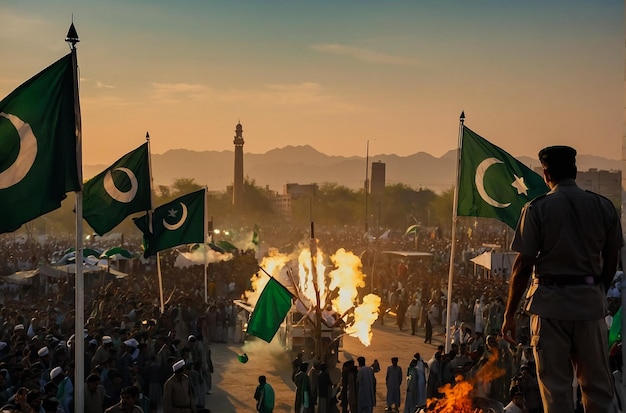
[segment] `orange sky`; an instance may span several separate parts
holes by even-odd
[[[624,3],[616,0],[604,1],[503,2],[494,0],[472,4],[459,0],[441,3],[360,1],[295,3],[283,1],[252,2],[158,1],[34,1],[0,3],[0,33],[4,62],[0,78],[1,97],[69,51],[64,41],[72,16],[81,40],[78,47],[83,125],[83,156],[85,164],[108,164],[143,143],[146,131],[151,133],[153,154],[176,148],[199,150],[232,150],[235,124],[242,121],[246,153],[262,153],[279,146],[308,144],[328,155],[365,156],[367,139],[371,156],[384,153],[407,155],[422,151],[438,156],[457,146],[458,116],[464,109],[467,126],[512,154],[535,156],[540,148],[552,144],[574,145],[581,154],[593,154],[613,159],[620,158],[624,118]]]

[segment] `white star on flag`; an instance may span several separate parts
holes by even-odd
[[[518,176],[514,174],[515,180],[515,181],[511,183],[511,187],[512,186],[517,189],[518,194],[523,194],[527,196],[528,188],[525,184],[524,181],[524,177],[518,177]]]
[[[168,210],[168,216],[171,217],[176,217],[176,216],[178,212],[178,211],[172,208]]]

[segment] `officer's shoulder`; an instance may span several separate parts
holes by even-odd
[[[612,201],[608,198],[605,196],[595,192],[589,190],[585,190],[586,193],[594,195],[603,200],[607,202],[612,204]]]
[[[540,195],[527,202],[526,207],[531,207],[529,206],[535,205],[542,202],[544,200],[545,200],[548,194],[549,193],[545,193],[545,194]]]

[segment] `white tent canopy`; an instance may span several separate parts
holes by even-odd
[[[471,259],[473,263],[487,270],[491,271],[492,275],[499,274],[508,277],[511,273],[511,269],[517,253],[513,252],[507,252],[503,253],[497,252],[489,251]]]
[[[39,274],[39,270],[35,270],[25,271],[20,271],[15,273],[0,277],[0,282],[5,282],[13,284],[28,284],[30,280],[34,277]]]

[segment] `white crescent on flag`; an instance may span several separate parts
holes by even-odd
[[[187,214],[188,214],[186,205],[184,203],[180,202],[181,207],[182,209],[182,213],[181,217],[178,222],[177,222],[173,224],[169,224],[164,217],[163,221],[163,225],[167,230],[174,231],[180,228],[185,222],[187,218]],[[170,216],[175,217],[178,211],[172,209],[168,212]]]
[[[484,176],[488,168],[493,165],[499,163],[503,163],[502,161],[496,158],[492,157],[484,160],[479,164],[476,170],[475,178],[475,182],[477,190],[482,199],[488,204],[495,207],[500,208],[505,208],[511,205],[511,203],[502,203],[494,199],[488,195],[484,187]]]
[[[138,182],[136,177],[132,170],[123,167],[119,167],[114,169],[116,171],[120,171],[126,174],[130,180],[131,184],[131,187],[128,191],[124,192],[118,189],[115,184],[112,177],[111,170],[107,171],[104,178],[103,183],[104,188],[107,193],[114,199],[119,202],[126,203],[131,202],[134,198],[137,192],[138,188]]]
[[[0,112],[0,116],[8,119],[15,128],[20,138],[20,146],[18,154],[14,162],[5,170],[0,173],[0,189],[6,189],[20,182],[30,170],[35,161],[37,153],[37,140],[29,124],[24,122],[18,117],[12,114]]]

